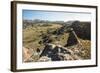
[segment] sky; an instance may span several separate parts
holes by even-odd
[[[33,20],[38,19],[43,20],[56,21],[68,21],[73,20],[86,21],[91,21],[91,13],[87,13],[83,12],[85,13],[79,12],[69,12],[65,11],[67,12],[53,11],[46,11],[32,10],[23,10],[22,13],[23,19],[26,20]]]

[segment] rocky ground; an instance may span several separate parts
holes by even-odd
[[[74,49],[73,47],[69,47],[67,48],[60,45],[56,45],[52,44],[49,43],[48,45],[47,43],[43,50],[39,50],[39,49],[35,51],[31,50],[32,49],[24,48],[23,46],[23,52],[24,50],[23,54],[24,58],[24,62],[40,62],[55,61],[63,61],[66,60],[64,61],[71,60],[81,60],[85,59],[81,56],[85,54],[85,48],[83,48],[80,44],[74,45]]]

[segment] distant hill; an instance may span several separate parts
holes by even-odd
[[[54,21],[42,20],[36,19],[34,20],[23,20],[23,28],[26,28],[28,26],[40,25],[44,25],[55,24],[65,24],[67,22],[61,21]]]

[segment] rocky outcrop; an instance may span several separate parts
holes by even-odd
[[[26,62],[32,61],[34,59],[31,58],[33,50],[28,48],[23,47],[23,61]]]
[[[66,32],[70,32],[70,28],[74,28],[73,29],[79,38],[81,38],[87,40],[91,40],[91,22],[82,22],[75,20],[77,21],[69,21],[65,23],[67,24],[63,25],[63,28],[62,26],[59,30],[58,28],[57,34],[62,34]],[[85,35],[85,36],[84,37],[84,35]]]
[[[42,52],[40,56],[40,58],[39,61],[45,62],[44,61],[64,61],[64,60],[79,60],[79,59],[83,59],[79,56],[76,54],[77,52],[76,50],[78,50],[78,49],[75,49],[73,48],[73,49],[69,49],[62,46],[61,45],[47,44]],[[73,50],[74,49],[74,50]],[[76,51],[76,52],[75,51]]]

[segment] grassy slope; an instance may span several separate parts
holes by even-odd
[[[23,30],[23,45],[24,47],[33,48],[33,49],[36,48],[43,48],[43,45],[42,44],[38,44],[39,41],[43,39],[42,38],[40,35],[42,35],[43,32],[43,34],[47,34],[47,32],[48,28],[50,31],[53,31],[61,27],[61,25],[55,24],[51,24],[51,26],[39,26],[37,25],[32,27],[30,26]],[[52,37],[56,35],[51,35]],[[59,37],[61,37],[60,35]],[[53,40],[55,40],[54,38]]]

